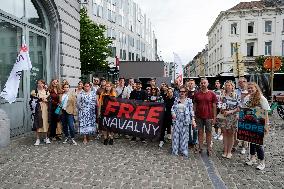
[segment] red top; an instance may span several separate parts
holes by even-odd
[[[195,116],[198,118],[205,119],[213,119],[213,103],[217,104],[217,98],[214,92],[210,91],[204,93],[201,91],[199,91],[195,93],[194,97],[194,101],[196,108],[195,112]]]

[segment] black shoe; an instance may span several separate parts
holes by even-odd
[[[104,145],[107,145],[108,143],[108,139],[105,139],[104,141]]]
[[[132,137],[131,141],[136,141],[136,137]]]
[[[113,145],[113,139],[110,139],[109,141],[109,145]]]

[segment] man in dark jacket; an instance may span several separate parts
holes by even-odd
[[[142,101],[146,101],[148,96],[145,90],[142,89],[142,82],[139,80],[137,80],[135,81],[136,85],[136,89],[135,89],[130,93],[130,97],[129,99],[137,100]],[[136,141],[136,137],[135,136],[130,140],[135,141]],[[145,139],[143,138],[141,138],[141,140],[144,144],[145,143]]]

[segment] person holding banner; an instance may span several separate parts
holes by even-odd
[[[171,132],[172,122],[171,110],[173,105],[175,101],[174,94],[174,89],[173,88],[169,88],[168,87],[167,92],[164,102],[165,106],[165,110],[164,121],[161,129],[161,133],[159,147],[163,147],[163,146],[165,142],[165,131],[167,131],[168,140],[169,138],[171,141]]]
[[[49,92],[44,89],[45,84],[45,80],[38,80],[37,83],[37,89],[32,91],[31,92],[31,98],[36,99],[37,103],[39,103],[38,106],[34,103],[35,101],[31,99],[30,106],[31,104],[32,112],[34,112],[33,119],[33,128],[36,132],[36,141],[34,145],[36,146],[40,145],[40,133],[44,133],[46,138],[45,137],[45,141],[46,145],[51,143],[49,138],[48,137],[49,124],[48,123],[48,102]],[[32,110],[34,109],[35,111]]]
[[[239,112],[239,103],[237,95],[235,92],[235,86],[233,82],[231,81],[226,81],[224,84],[224,91],[220,98],[221,98],[220,103],[221,103],[220,108],[221,106],[220,111],[217,117],[217,118],[222,130],[223,136],[224,154],[223,152],[222,157],[230,159],[232,158],[232,150],[234,142],[234,136],[236,131],[237,123],[237,112]]]
[[[105,96],[116,97],[116,94],[114,86],[111,82],[106,82],[105,88],[102,92],[100,96],[100,98],[98,102],[99,103],[98,110],[98,114],[99,118],[101,117],[102,110],[102,106],[104,102],[104,98]],[[107,128],[103,127],[99,129],[102,130],[103,135],[104,139],[104,145],[110,144],[108,145],[113,145],[114,133],[112,129],[111,128]],[[102,121],[101,120],[101,119],[98,120]]]
[[[191,123],[193,128],[197,126],[196,125],[194,117],[193,104],[191,99],[187,98],[187,91],[186,87],[182,86],[179,91],[179,98],[177,98],[172,107],[171,111],[173,123],[173,127],[172,146],[172,154],[174,155],[178,155],[179,149],[184,157],[188,157],[189,153],[188,151],[189,131],[189,127]]]
[[[95,113],[97,101],[96,98],[96,93],[92,91],[91,90],[91,84],[88,82],[84,84],[84,91],[78,95],[77,100],[78,113],[79,123],[79,133],[84,136],[83,144],[87,144],[88,142],[87,135],[95,134],[96,130],[96,111]]]
[[[268,134],[269,130],[269,122],[268,111],[271,109],[267,100],[262,94],[260,87],[254,82],[249,82],[247,87],[248,91],[249,94],[244,98],[244,107],[250,108],[254,108],[258,107],[264,110],[265,110],[265,121],[264,134]],[[254,144],[255,143],[250,143],[250,159],[246,164],[251,166],[257,163],[256,155],[257,153],[257,156],[260,161],[259,165],[256,168],[259,170],[264,170],[265,168],[264,153],[264,149],[262,145]]]

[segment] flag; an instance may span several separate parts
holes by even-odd
[[[10,104],[16,101],[17,96],[20,82],[23,69],[24,70],[30,70],[32,67],[29,55],[28,48],[24,42],[17,57],[16,62],[5,85],[3,90],[0,95],[0,97],[1,97],[7,100]]]
[[[175,53],[172,54],[174,54],[174,58],[175,72],[174,79],[176,80],[177,78],[182,86],[183,83],[183,73],[182,62],[179,56]]]

